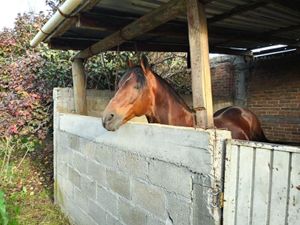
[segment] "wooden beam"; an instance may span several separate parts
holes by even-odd
[[[234,8],[227,12],[220,14],[208,19],[207,21],[209,24],[217,22],[223,20],[232,16],[244,13],[244,12],[252,10],[260,7],[263,6],[267,5],[267,2],[251,2],[249,3],[244,5],[240,5]]]
[[[186,0],[187,8],[187,15],[189,31],[189,38],[191,59],[192,77],[192,84],[193,106],[196,113],[196,125],[203,128],[210,128],[214,127],[213,118],[213,106],[212,102],[211,79],[210,71],[209,54],[208,37],[207,24],[205,12],[204,5],[197,0]]]
[[[300,2],[297,0],[260,0],[262,1],[266,1],[266,2],[274,4],[282,7],[287,8],[293,11],[297,11],[300,12]]]
[[[119,45],[138,36],[151,30],[183,13],[185,9],[185,0],[172,0],[167,3],[147,14],[135,21],[126,26],[118,32],[116,32],[77,54],[74,58],[87,58],[118,45]]]
[[[84,70],[83,59],[78,59],[77,57],[72,63],[72,70],[73,84],[74,98],[75,110],[77,114],[86,115],[87,115],[87,108],[86,89],[86,78]]]

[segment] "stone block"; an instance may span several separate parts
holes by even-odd
[[[109,225],[123,225],[118,219],[108,214],[106,214],[106,224]]]
[[[93,180],[86,176],[81,176],[81,188],[82,192],[84,192],[88,198],[95,199],[96,199],[96,181]]]
[[[116,154],[118,168],[122,171],[131,175],[132,176],[139,178],[141,178],[147,180],[148,178],[148,163],[145,158],[143,158],[128,152],[124,152],[120,151]]]
[[[63,161],[59,161],[58,163],[57,161],[56,168],[56,173],[59,175],[61,175],[65,177],[68,177],[68,167],[67,162]]]
[[[130,192],[130,182],[129,177],[122,174],[116,172],[112,170],[107,169],[106,171],[106,175],[108,187],[118,194],[128,199],[132,198],[131,197]]]
[[[114,195],[109,191],[100,186],[97,186],[97,203],[101,206],[107,211],[114,215],[117,215],[117,197]]]
[[[66,195],[70,198],[72,199],[73,198],[74,190],[74,186],[72,182],[65,177],[60,175],[58,175],[56,180],[55,181],[55,185],[59,192],[58,195]]]
[[[98,163],[94,161],[89,161],[88,164],[88,172],[87,172],[89,177],[93,178],[98,184],[105,185],[106,183],[106,172],[104,167]]]
[[[115,153],[114,155],[115,149],[114,151],[113,147],[109,147],[102,144],[97,144],[95,147],[95,160],[101,164],[108,167],[114,168],[116,166]]]
[[[168,190],[167,191],[175,193],[191,199],[192,183],[191,175],[185,168],[174,166],[176,165],[166,163],[161,161],[152,160],[150,164],[149,171],[149,175],[150,181],[154,184],[164,188]]]
[[[169,194],[167,197],[167,208],[169,215],[170,218],[172,218],[173,224],[176,225],[188,225],[192,223],[190,223],[191,211],[191,203],[188,203],[182,200],[178,199],[173,195]]]
[[[193,193],[193,198],[194,200],[192,206],[193,211],[192,212],[193,216],[192,217],[193,221],[192,224],[203,225],[214,225],[216,222],[211,214],[211,209],[210,211],[211,206],[207,205],[209,204],[207,198],[208,200],[209,187],[205,187],[197,184],[194,184]]]
[[[154,217],[148,216],[147,217],[147,225],[165,225],[165,222],[163,222],[160,220]]]
[[[132,185],[132,196],[133,202],[145,209],[154,215],[162,219],[166,219],[166,201],[165,196],[162,190],[158,188],[151,185],[139,182],[140,181],[133,180]]]
[[[145,213],[138,208],[132,206],[126,202],[120,199],[119,206],[119,211],[121,220],[127,225],[146,225],[147,221],[147,217]]]
[[[88,207],[88,202],[87,193],[84,191],[82,191],[76,187],[74,189],[74,201],[76,204],[76,206],[80,207],[84,212]]]
[[[88,205],[88,214],[96,221],[98,225],[106,225],[106,214],[104,210],[95,202],[93,200],[89,200]],[[87,223],[86,225],[88,225]]]
[[[70,181],[76,186],[80,188],[81,186],[81,181],[80,183],[81,178],[80,174],[78,173],[80,172],[78,172],[71,167],[68,167],[69,175],[69,177],[68,175]]]
[[[81,152],[80,151],[80,140],[78,136],[72,134],[68,134],[67,139],[67,146],[73,150]]]
[[[80,172],[81,173],[86,173],[87,171],[87,161],[85,157],[81,153],[75,152],[73,154],[73,168],[74,168]]]

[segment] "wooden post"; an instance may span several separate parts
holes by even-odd
[[[72,70],[73,84],[74,98],[75,110],[77,114],[86,115],[87,115],[87,109],[86,90],[86,78],[84,70],[83,59],[75,58],[73,62],[72,63]]]
[[[187,14],[189,33],[189,39],[191,59],[192,79],[192,84],[193,106],[196,112],[196,125],[203,128],[210,128],[214,127],[213,120],[213,108],[212,101],[211,80],[209,58],[209,50],[208,37],[207,24],[204,6],[199,0],[186,0],[187,8]]]

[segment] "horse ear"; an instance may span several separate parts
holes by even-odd
[[[128,60],[128,66],[129,68],[133,68],[134,66],[133,62],[129,59]]]
[[[140,62],[141,66],[141,67],[145,75],[148,71],[149,71],[150,67],[147,57],[144,55],[142,55],[141,60],[141,64]]]

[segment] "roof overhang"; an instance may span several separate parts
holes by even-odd
[[[79,56],[86,58],[101,51],[112,50],[155,51],[168,51],[185,52],[189,50],[188,33],[185,11],[185,0],[101,0],[67,0],[49,20],[31,42],[33,47],[42,42],[46,42],[52,49],[75,50],[80,50]],[[209,35],[210,52],[216,53],[239,54],[249,54],[250,50],[270,45],[281,44],[287,45],[286,49],[298,49],[300,45],[300,3],[292,0],[257,0],[253,1],[243,0],[202,0],[205,4]],[[97,45],[97,52],[92,48]]]

